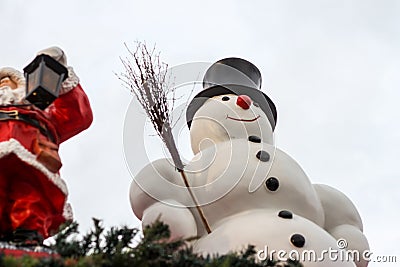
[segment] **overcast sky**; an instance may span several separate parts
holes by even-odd
[[[123,71],[118,57],[127,55],[124,42],[133,48],[135,39],[157,45],[163,59],[172,66],[190,62],[212,62],[228,56],[244,57],[260,67],[263,77],[263,89],[274,101],[278,110],[278,121],[276,131],[277,145],[299,162],[314,183],[324,183],[336,187],[350,197],[358,208],[364,223],[364,229],[373,253],[384,255],[399,254],[400,233],[398,229],[400,196],[399,192],[400,100],[400,2],[395,0],[269,1],[161,1],[104,0],[90,1],[75,0],[63,1],[38,0],[34,1],[0,0],[1,39],[0,44],[0,66],[10,66],[21,69],[34,58],[35,52],[56,44],[65,50],[69,63],[80,77],[82,85],[90,99],[95,117],[93,125],[85,132],[62,144],[61,155],[64,165],[60,173],[68,184],[75,217],[85,232],[91,224],[91,216],[103,219],[106,226],[126,224],[136,227],[139,223],[131,211],[127,192],[132,178],[124,161],[122,137],[125,114],[132,97],[113,74]],[[138,119],[138,128],[143,128]]]

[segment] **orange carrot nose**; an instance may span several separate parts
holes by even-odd
[[[250,108],[252,101],[250,97],[246,95],[239,95],[237,98],[236,104],[242,108],[246,110]]]

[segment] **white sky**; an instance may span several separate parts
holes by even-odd
[[[91,216],[103,219],[106,226],[126,224],[136,227],[139,223],[131,211],[128,196],[131,177],[124,161],[122,141],[123,120],[132,95],[121,86],[114,73],[123,71],[118,57],[126,55],[124,41],[132,47],[135,40],[144,40],[151,44],[155,43],[162,54],[162,58],[172,66],[195,61],[212,62],[228,56],[244,57],[257,65],[263,74],[263,89],[274,101],[278,110],[278,122],[276,131],[277,145],[299,162],[314,183],[326,183],[339,189],[349,196],[358,208],[363,219],[365,231],[373,253],[383,255],[399,255],[400,233],[398,229],[400,196],[399,189],[400,170],[397,160],[400,147],[400,89],[400,2],[395,0],[267,1],[107,1],[103,0],[91,1],[74,0],[64,1],[38,0],[34,1],[2,0],[0,4],[1,37],[0,42],[0,66],[10,66],[21,69],[34,58],[35,52],[56,44],[67,52],[69,63],[81,78],[81,83],[90,98],[95,117],[92,128],[61,145],[61,154],[64,165],[60,174],[67,182],[76,219],[84,232],[91,224]]]

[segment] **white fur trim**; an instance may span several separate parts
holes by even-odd
[[[0,68],[0,79],[4,78],[5,77],[10,77],[10,78],[13,82],[17,83],[18,87],[25,87],[25,79],[22,73],[19,71],[13,68],[9,67],[3,67],[5,68]]]
[[[79,79],[77,75],[75,73],[72,67],[67,67],[68,69],[68,77],[62,84],[60,91],[60,95],[64,94],[70,91],[74,88],[79,84]]]
[[[55,185],[67,196],[68,192],[65,182],[61,179],[59,174],[50,172],[44,165],[36,160],[36,155],[33,154],[24,147],[23,148],[22,144],[15,139],[11,138],[10,140],[6,141],[0,142],[0,158],[3,158],[9,154],[13,153],[23,161],[34,167],[40,171]]]
[[[72,208],[70,204],[66,202],[64,206],[63,215],[64,218],[68,221],[68,220],[72,220],[73,219],[73,215]]]

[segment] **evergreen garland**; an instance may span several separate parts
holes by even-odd
[[[0,267],[42,267],[46,266],[57,267],[130,267],[167,267],[171,266],[194,267],[229,267],[250,266],[248,267],[265,266],[282,266],[297,267],[302,266],[300,263],[291,261],[285,262],[279,262],[268,260],[260,262],[256,261],[256,252],[253,246],[249,246],[245,251],[219,256],[209,256],[205,257],[195,254],[192,249],[185,244],[185,240],[166,241],[170,236],[169,227],[161,222],[157,222],[143,230],[144,234],[143,238],[135,245],[135,237],[139,235],[139,230],[135,228],[121,227],[117,228],[113,227],[109,230],[105,232],[100,220],[93,219],[94,224],[94,228],[78,240],[76,236],[78,233],[78,224],[75,222],[63,229],[55,238],[55,244],[50,247],[61,256],[50,258],[34,258],[26,256],[21,258],[15,258],[10,256],[0,255]]]

